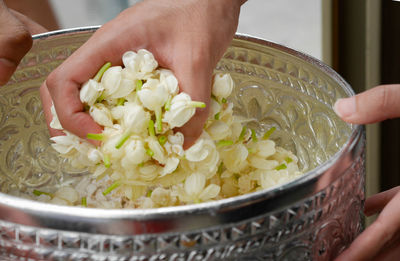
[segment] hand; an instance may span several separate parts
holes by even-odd
[[[341,254],[336,260],[397,260],[400,255],[400,186],[373,196],[366,200],[365,207],[365,212],[368,216],[376,213],[381,212],[377,220],[362,233],[357,238],[346,251]],[[338,100],[334,106],[335,110],[340,117],[347,122],[361,124],[372,123],[400,116],[400,85],[382,85],[355,96],[348,98]]]
[[[185,1],[159,0],[148,0],[128,8],[113,20],[103,26],[80,48],[67,59],[64,63],[51,73],[42,87],[41,92],[47,123],[51,121],[50,106],[52,98],[62,127],[84,139],[88,133],[100,133],[102,130],[87,113],[83,113],[83,106],[79,99],[79,89],[82,84],[94,76],[98,69],[105,63],[109,61],[114,65],[122,65],[121,57],[124,52],[131,50],[146,49],[153,53],[160,66],[171,69],[178,79],[181,91],[188,93],[193,100],[202,101],[209,105],[211,90],[211,83],[213,70],[231,41],[237,27],[240,6],[245,1],[217,0],[189,0]],[[204,123],[208,115],[208,106],[204,109],[198,109],[194,117],[184,126],[180,130],[185,136],[185,148],[193,144],[202,131]]]
[[[20,61],[27,52],[28,52],[32,45],[32,39],[31,34],[41,33],[46,31],[43,27],[37,24],[25,16],[17,12],[7,8],[7,6],[0,0],[0,86],[6,84],[16,69]]]
[[[386,261],[397,260],[400,255],[400,186],[387,191],[375,195],[367,199],[365,205],[365,213],[368,216],[381,212],[377,220],[371,225],[361,234],[356,239],[347,250],[340,255],[335,261],[347,260],[358,261],[375,260]]]

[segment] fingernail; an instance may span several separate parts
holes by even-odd
[[[16,64],[13,62],[5,58],[0,58],[0,84],[6,84],[9,79],[13,73],[16,68]]]
[[[354,114],[356,110],[355,98],[354,97],[351,97],[347,98],[343,98],[336,101],[333,107],[334,110],[337,115],[342,118],[347,118]]]

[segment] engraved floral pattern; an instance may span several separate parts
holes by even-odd
[[[233,223],[180,233],[168,233],[122,236],[107,234],[93,234],[25,226],[0,219],[0,256],[2,260],[14,260],[27,257],[34,260],[222,260],[328,260],[342,251],[362,231],[362,203],[364,199],[364,139],[359,139],[361,146],[348,168],[336,174],[334,178],[307,198],[300,198],[286,209],[270,212],[266,211],[252,218]],[[237,86],[229,99],[235,103],[235,114],[247,118],[247,125],[261,133],[272,127],[277,127],[271,138],[284,147],[298,154],[303,170],[310,170],[327,160],[339,150],[349,138],[352,127],[338,120],[331,108],[336,99],[347,95],[336,81],[321,71],[315,70],[315,66],[289,54],[242,40],[235,40],[215,70],[231,72]],[[73,168],[58,158],[50,146],[37,89],[47,74],[67,57],[89,37],[89,32],[70,36],[62,36],[36,41],[32,50],[25,58],[9,83],[0,89],[0,188],[2,192],[18,191],[23,193],[28,187],[55,187],[60,181],[75,180],[88,173]]]

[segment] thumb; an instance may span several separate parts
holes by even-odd
[[[335,103],[334,108],[335,112],[346,122],[358,124],[365,124],[379,122],[391,118],[395,118],[400,116],[400,85],[381,85],[352,97],[340,99]]]
[[[0,85],[6,84],[9,79],[16,69],[20,61],[27,52],[28,52],[32,45],[32,38],[30,33],[23,23],[18,20],[8,9],[4,3],[0,0]]]

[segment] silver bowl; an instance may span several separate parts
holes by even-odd
[[[362,126],[346,124],[339,119],[331,109],[336,99],[354,94],[349,85],[334,71],[319,61],[307,55],[274,43],[244,35],[237,35],[215,70],[230,72],[236,83],[236,87],[230,99],[235,105],[235,113],[247,117],[249,126],[261,132],[273,126],[277,128],[272,137],[279,145],[291,150],[298,155],[305,176],[276,188],[213,202],[184,206],[142,210],[118,210],[94,209],[53,205],[26,199],[26,192],[33,188],[56,187],[62,182],[77,180],[88,173],[81,170],[74,170],[51,149],[38,92],[38,88],[49,72],[57,66],[90,37],[97,27],[91,27],[45,33],[34,37],[34,44],[7,85],[0,88],[0,186],[0,260],[89,260],[330,260],[344,250],[362,230],[363,216],[365,161],[365,140]]]

